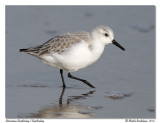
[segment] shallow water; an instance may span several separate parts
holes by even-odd
[[[89,6],[84,7],[82,6],[69,6],[31,6],[7,6],[6,9],[6,103],[6,118],[78,118],[155,118],[155,10],[154,6]],[[17,52],[21,48],[25,48],[41,44],[56,35],[70,31],[79,30],[91,31],[95,27],[99,25],[106,25],[112,28],[115,33],[115,40],[121,44],[126,50],[125,52],[112,45],[106,46],[104,52],[99,60],[95,63],[86,68],[73,73],[72,74],[76,76],[87,80],[97,88],[93,89],[78,81],[69,79],[67,76],[67,72],[64,73],[67,88],[63,90],[59,70],[43,64],[36,58],[27,54]]]

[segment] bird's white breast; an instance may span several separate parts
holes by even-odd
[[[71,72],[73,71],[77,71],[79,69],[86,67],[91,64],[95,62],[101,55],[104,49],[104,46],[102,46],[99,44],[95,44],[95,46],[93,45],[92,49],[89,49],[89,45],[87,42],[82,41],[82,42],[75,44],[68,49],[68,50],[63,52],[62,54],[54,53],[53,53],[49,55],[43,56],[43,62],[51,66],[56,67],[60,69],[63,69]]]

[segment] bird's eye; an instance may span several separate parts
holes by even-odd
[[[105,35],[107,38],[109,36],[106,32]]]

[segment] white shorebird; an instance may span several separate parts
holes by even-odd
[[[78,31],[64,34],[56,36],[57,37],[52,38],[46,42],[41,45],[24,49],[20,49],[19,51],[21,52],[25,52],[39,58],[42,62],[53,67],[61,69],[60,70],[60,72],[63,84],[63,87],[66,87],[64,80],[63,74],[63,70],[69,71],[68,72],[68,77],[74,79],[84,82],[84,83],[93,88],[95,87],[88,82],[89,81],[72,76],[70,72],[73,72],[86,67],[98,60],[98,59],[101,55],[103,52],[105,45],[107,45],[111,43],[117,46],[123,50],[125,50],[121,45],[114,40],[114,35],[112,29],[106,26],[98,26],[90,33],[82,31]]]

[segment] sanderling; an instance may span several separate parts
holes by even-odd
[[[60,74],[62,79],[63,87],[66,87],[64,80],[63,74],[63,70],[69,71],[68,72],[68,77],[74,79],[84,82],[84,83],[93,88],[95,87],[88,82],[89,81],[72,76],[70,72],[73,72],[86,67],[98,60],[98,59],[101,55],[104,49],[105,45],[107,45],[111,43],[119,47],[120,49],[125,50],[121,45],[114,40],[114,34],[111,28],[110,28],[106,26],[98,26],[90,33],[83,31],[77,31],[69,33],[62,34],[52,38],[46,42],[41,45],[35,46],[37,47],[32,47],[24,49],[20,49],[19,51],[21,52],[25,52],[39,58],[42,62],[50,66],[61,69],[60,70]]]

